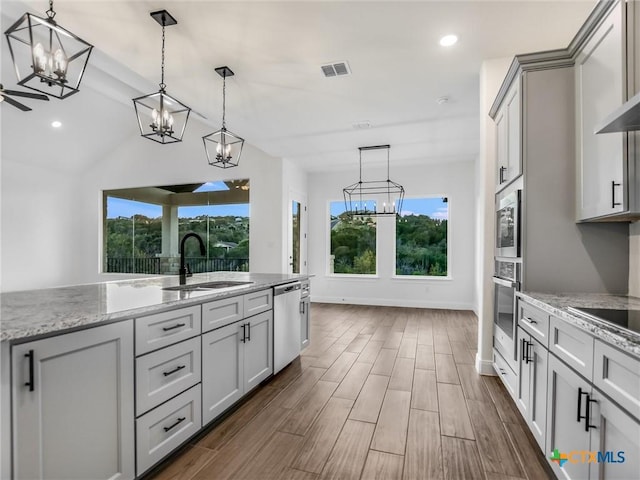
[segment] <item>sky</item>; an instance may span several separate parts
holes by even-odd
[[[134,214],[143,215],[150,218],[158,218],[162,216],[162,207],[157,205],[112,197],[108,197],[107,204],[107,218],[125,217],[130,219]],[[249,217],[249,204],[236,204],[234,205],[222,205],[200,206],[179,207],[177,215],[181,218],[193,218],[201,215],[224,216]]]
[[[401,216],[414,215],[426,215],[434,219],[448,219],[448,203],[443,201],[442,197],[426,197],[424,198],[405,198],[403,204]],[[330,208],[332,216],[336,216],[345,211],[345,205],[343,200],[338,202],[331,202]],[[374,202],[370,200],[368,203],[370,205]]]

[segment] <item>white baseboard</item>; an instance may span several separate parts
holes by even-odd
[[[482,375],[495,376],[497,375],[494,369],[492,360],[482,360],[477,353],[476,355],[475,366],[478,373]]]
[[[383,306],[400,307],[425,308],[463,310],[473,310],[474,304],[465,302],[444,302],[424,300],[391,299],[377,298],[345,297],[329,297],[312,295],[312,301],[320,303],[346,304],[357,305]]]

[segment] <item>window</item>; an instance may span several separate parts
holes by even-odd
[[[449,212],[448,199],[439,197],[423,197],[425,198],[404,199],[402,216],[396,219],[396,276],[430,276],[439,277],[448,275],[448,222]]]
[[[345,213],[345,202],[330,202],[330,264],[329,269],[330,273],[344,274],[376,275],[376,224],[375,217],[349,218]]]
[[[179,266],[179,241],[187,232],[195,232],[205,241],[206,255],[202,257],[197,241],[185,242],[185,259],[193,273],[216,271],[249,271],[249,180],[223,181],[160,187],[150,187],[105,191],[104,242],[104,256],[103,271],[115,273],[177,274]]]

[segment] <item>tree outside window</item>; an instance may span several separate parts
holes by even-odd
[[[375,217],[358,217],[350,218],[345,212],[344,202],[330,202],[330,273],[343,274],[376,275],[376,237],[377,231]]]
[[[396,218],[396,276],[430,276],[439,277],[448,275],[448,261],[447,257],[449,206],[447,197],[424,197],[404,200],[402,216]]]

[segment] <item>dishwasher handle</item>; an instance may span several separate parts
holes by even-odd
[[[301,289],[301,283],[299,282],[292,282],[294,283],[290,283],[276,287],[274,289],[274,296],[282,295],[283,294],[290,293]]]

